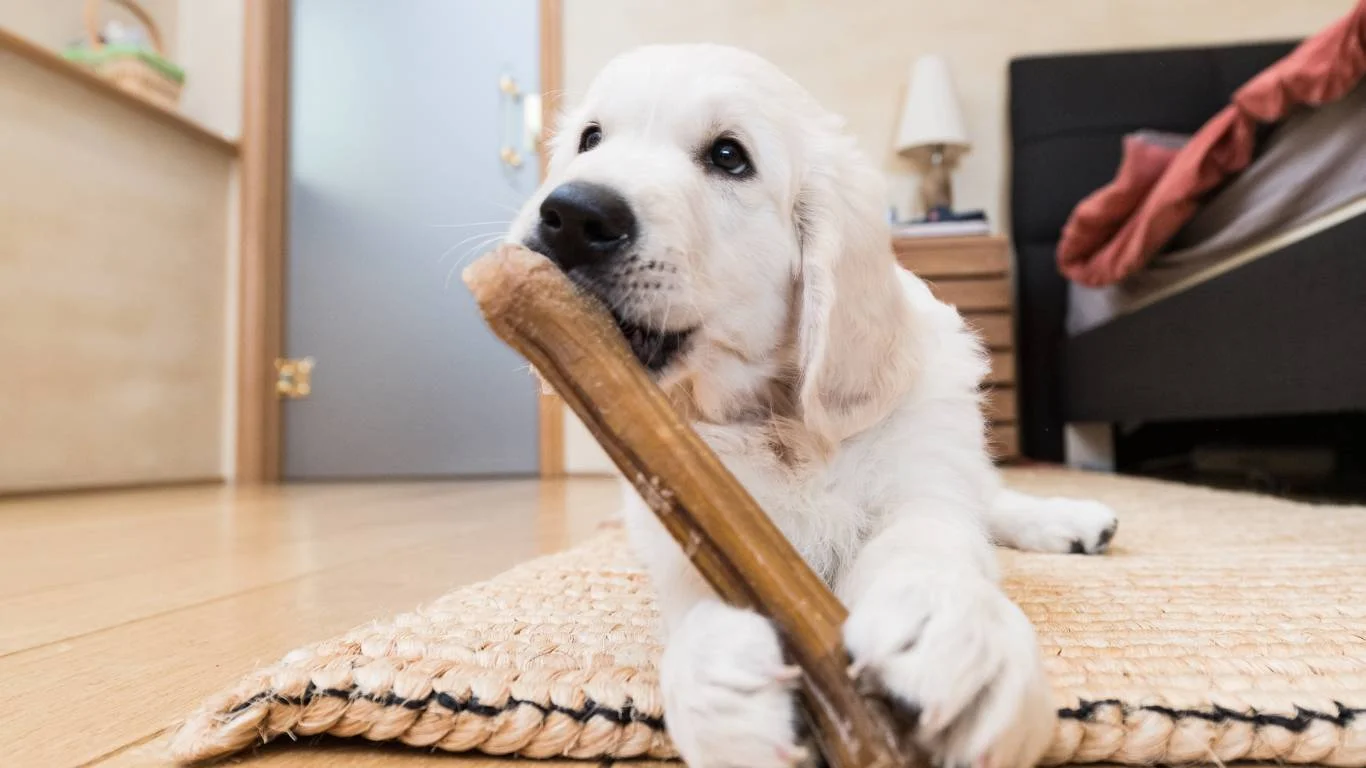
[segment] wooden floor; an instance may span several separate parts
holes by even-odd
[[[588,479],[544,484],[529,481],[293,486],[268,490],[237,490],[216,486],[18,498],[0,502],[0,765],[16,767],[167,765],[163,752],[167,729],[208,694],[255,666],[272,661],[298,645],[338,633],[371,618],[410,609],[458,585],[482,579],[539,554],[560,550],[586,537],[617,508],[618,490],[613,481]],[[443,766],[447,768],[486,768],[507,762],[338,743],[270,747],[240,760],[247,766]]]

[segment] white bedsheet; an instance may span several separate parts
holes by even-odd
[[[1174,240],[1169,251],[1157,257],[1145,270],[1120,284],[1098,289],[1069,284],[1068,334],[1075,335],[1233,269],[1354,216],[1366,214],[1366,85],[1360,86],[1343,99],[1322,108],[1292,116],[1262,143],[1261,153],[1251,166],[1209,200]]]

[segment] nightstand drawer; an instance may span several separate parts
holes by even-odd
[[[1013,385],[1015,381],[1015,358],[1013,352],[1007,351],[991,352],[990,359],[991,369],[985,380],[985,384],[998,385]]]
[[[893,243],[898,263],[925,281],[938,299],[956,308],[989,351],[991,368],[984,380],[983,415],[988,422],[987,441],[993,457],[1004,463],[1020,458],[1017,420],[1019,411],[1013,326],[1013,296],[1010,275],[1009,247],[1005,238],[995,235],[950,238],[894,238]]]
[[[962,279],[952,280],[944,279],[927,281],[936,298],[957,308],[962,312],[977,310],[1008,310],[1012,306],[1009,281],[1002,278],[997,279]]]
[[[995,313],[964,313],[964,319],[981,337],[983,341],[989,349],[997,350],[1010,349],[1013,345],[1013,333],[1012,322],[1010,314],[1005,312]]]
[[[1017,419],[1017,393],[1013,387],[992,387],[983,392],[983,414],[990,423],[1013,422]]]
[[[993,458],[998,461],[1005,461],[1019,457],[1019,438],[1017,426],[1013,424],[997,424],[991,426],[988,433],[988,446]]]

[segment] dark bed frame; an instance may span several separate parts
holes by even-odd
[[[1119,164],[1122,135],[1142,128],[1191,134],[1227,103],[1238,86],[1292,49],[1292,42],[1207,48],[1033,57],[1014,60],[1010,66],[1011,208],[1018,313],[1017,336],[1022,453],[1035,460],[1063,461],[1065,423],[1159,422],[1366,411],[1366,216],[1359,216],[1070,339],[1065,329],[1068,291],[1054,259],[1061,229],[1075,203],[1110,180]]]

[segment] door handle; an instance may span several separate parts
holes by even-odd
[[[524,121],[523,113],[524,95],[512,75],[504,74],[499,79],[500,100],[502,109],[501,122],[503,133],[503,140],[499,155],[502,162],[515,170],[523,165],[522,153],[518,149],[520,142],[516,141],[520,133],[518,123]]]
[[[515,169],[522,167],[526,155],[536,152],[541,132],[541,95],[523,92],[515,79],[511,75],[505,74],[499,78],[499,86],[502,115],[501,124],[504,138],[499,153],[501,162]]]

